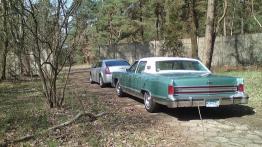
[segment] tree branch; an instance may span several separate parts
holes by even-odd
[[[258,19],[256,17],[254,11],[254,3],[253,2],[254,0],[251,1],[252,3],[251,9],[253,17],[258,24],[260,28],[261,27],[262,29],[262,26]]]
[[[5,140],[5,142],[0,143],[0,146],[8,146],[9,144],[13,144],[25,141],[28,141],[38,136],[48,133],[49,131],[64,127],[69,125],[75,122],[82,117],[87,116],[89,117],[91,122],[96,120],[100,117],[104,116],[105,115],[109,113],[103,112],[96,115],[92,114],[93,113],[85,112],[82,111],[80,112],[75,116],[71,119],[65,122],[58,125],[56,125],[40,132],[30,135],[27,135],[15,140]]]
[[[222,16],[220,17],[217,23],[217,26],[215,31],[217,31],[214,33],[218,33],[221,21],[223,20],[226,14],[228,6],[227,8],[227,0],[224,0],[224,8]]]

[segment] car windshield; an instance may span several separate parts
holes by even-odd
[[[129,66],[129,63],[126,61],[122,60],[118,60],[116,61],[107,61],[105,62],[106,66],[110,66],[108,67],[113,66]]]
[[[206,72],[208,71],[206,67],[203,66],[200,62],[196,61],[180,60],[170,60],[168,61],[157,61],[156,64],[156,70],[157,72],[162,71],[181,71],[185,70],[198,71],[202,71]]]

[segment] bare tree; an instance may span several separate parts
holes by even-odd
[[[59,76],[65,65],[71,65],[67,73],[69,73],[71,68],[72,60],[72,53],[76,44],[73,39],[71,39],[74,35],[69,33],[70,25],[70,18],[75,12],[78,8],[82,1],[73,1],[70,7],[67,7],[67,0],[59,0],[51,2],[49,1],[36,2],[31,0],[28,0],[22,8],[22,12],[15,4],[15,1],[12,1],[14,6],[19,14],[23,16],[25,28],[28,32],[26,35],[27,37],[27,46],[30,47],[31,52],[34,57],[34,61],[37,65],[38,73],[42,82],[43,92],[50,107],[50,108],[57,107],[61,107],[64,101],[64,93],[68,78],[69,74],[65,74],[66,78],[65,82],[61,82],[64,84],[58,84]],[[21,0],[18,2],[23,3],[23,1]],[[72,35],[70,39],[68,35]]]
[[[154,10],[156,17],[156,27],[155,25],[156,29],[156,34],[157,32],[156,36],[156,40],[159,40],[160,39],[159,35],[160,31],[161,19],[161,14],[163,14],[164,9],[162,5],[161,6],[162,2],[159,0],[156,1],[155,12]]]
[[[261,29],[262,27],[262,26],[260,22],[257,18],[254,11],[254,0],[251,0],[251,9],[253,17],[256,22],[259,26]]]
[[[191,44],[192,52],[191,57],[194,58],[198,58],[198,50],[197,35],[197,27],[198,21],[197,23],[197,18],[196,9],[195,11],[196,3],[195,5],[196,1],[195,0],[191,0],[190,5],[189,3],[190,18],[191,16],[190,25],[191,29],[190,32]]]
[[[22,0],[21,3],[17,2],[19,3],[14,3],[14,1],[9,1],[10,7],[10,12],[11,14],[9,18],[9,24],[10,28],[9,31],[11,35],[10,38],[11,38],[10,45],[11,47],[12,45],[12,51],[17,57],[19,61],[19,65],[17,71],[20,70],[19,73],[15,73],[17,74],[20,74],[20,76],[28,76],[32,75],[31,69],[31,65],[30,59],[29,52],[25,47],[26,32],[25,31],[25,21],[23,18],[25,14],[24,10],[23,12],[22,10],[24,6],[24,0]],[[19,6],[14,7],[15,4],[17,5],[18,4]],[[19,10],[21,13],[22,14],[17,13]]]
[[[205,39],[206,47],[206,53],[203,60],[204,64],[209,68],[211,68],[212,56],[213,52],[213,48],[214,42],[213,44],[214,34],[214,25],[215,9],[215,0],[208,0],[207,14],[206,25]]]
[[[139,0],[139,5],[140,15],[139,20],[141,24],[142,24],[144,20],[143,19],[143,14],[144,0]],[[142,41],[144,41],[144,27],[145,26],[141,25],[140,32]]]
[[[206,66],[210,69],[211,68],[212,60],[214,49],[215,41],[217,33],[218,33],[220,24],[223,19],[224,18],[227,11],[227,0],[224,0],[224,8],[223,15],[219,18],[217,23],[215,27],[215,0],[208,0],[207,16],[206,23],[205,41],[206,46],[205,50],[206,52],[203,61]]]

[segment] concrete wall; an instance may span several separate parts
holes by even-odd
[[[231,66],[240,65],[245,65],[262,64],[262,33],[258,34],[239,35],[223,37],[217,37],[216,39],[212,65],[215,66],[233,65]],[[143,44],[136,43],[128,44],[121,44],[113,46],[105,46],[100,49],[100,58],[120,58],[127,59],[131,64],[135,60],[139,59],[143,57],[157,56],[161,56],[161,51],[162,43],[158,41],[153,41]],[[205,37],[200,37],[202,38],[198,38],[199,58],[202,59],[205,54],[204,50],[205,46]],[[190,39],[182,39],[183,45],[184,47],[185,57],[190,57],[191,53],[191,43]]]
[[[248,34],[246,35],[238,35],[223,37],[217,37],[216,39],[212,65],[214,66],[233,65],[245,65],[262,64],[262,34]],[[205,54],[204,50],[205,46],[205,39],[206,38],[202,37],[198,39],[199,56],[201,60]],[[182,41],[186,51],[189,56],[191,52],[191,44],[190,39],[183,39]]]
[[[21,76],[21,63],[18,56],[14,53],[13,52],[9,52],[7,55],[6,73],[7,78],[12,79],[19,76],[20,74]],[[34,57],[31,53],[30,55],[25,55],[29,58],[31,74],[34,75],[38,75],[38,72],[36,63],[34,61]]]

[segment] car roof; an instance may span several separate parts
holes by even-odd
[[[142,61],[158,61],[173,60],[182,60],[195,61],[199,61],[199,60],[191,58],[179,57],[149,57],[140,59]]]
[[[109,61],[126,61],[128,60],[120,59],[104,59],[100,61],[106,62]]]

